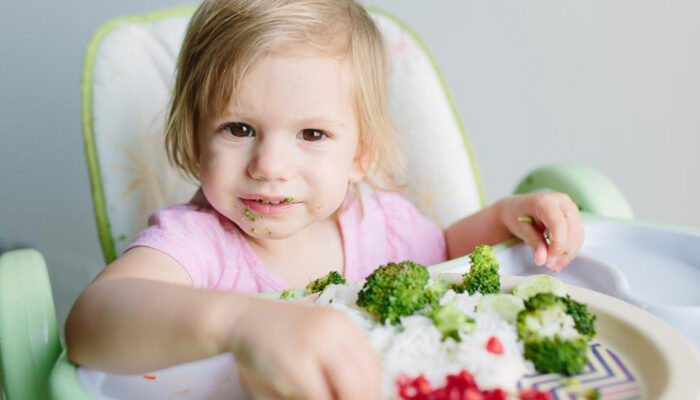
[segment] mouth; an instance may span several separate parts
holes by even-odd
[[[289,197],[287,197],[282,200],[275,200],[257,199],[252,199],[262,204],[268,204],[273,205],[284,204],[288,204],[293,202],[293,198]]]
[[[257,213],[260,216],[272,216],[279,215],[297,206],[299,203],[295,202],[293,197],[285,196],[248,195],[240,198],[241,202],[247,207],[246,216],[253,221],[255,216],[250,211]]]
[[[281,204],[289,204],[294,202],[294,198],[285,196],[278,196],[255,194],[251,194],[241,198],[241,200],[251,201],[255,201],[261,204],[270,204],[274,205]]]

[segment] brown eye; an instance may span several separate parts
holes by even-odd
[[[313,129],[304,129],[301,133],[303,140],[308,141],[317,141],[323,139],[327,136],[325,132],[319,130]]]
[[[223,129],[235,137],[250,137],[255,136],[255,131],[250,125],[243,123],[234,122],[234,123],[227,124]]]

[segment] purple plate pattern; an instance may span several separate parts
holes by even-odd
[[[570,377],[557,374],[539,374],[525,375],[518,383],[518,389],[533,387],[540,391],[549,392],[554,400],[578,400],[587,399],[586,394],[597,389],[602,400],[642,400],[643,387],[640,382],[633,374],[618,354],[600,343],[591,342],[588,357],[588,363],[584,370],[577,374]]]

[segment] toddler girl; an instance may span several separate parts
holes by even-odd
[[[577,208],[566,195],[554,193],[507,197],[442,231],[399,195],[388,191],[400,188],[401,163],[386,106],[387,60],[379,31],[363,8],[351,0],[207,0],[198,8],[189,25],[179,57],[176,82],[166,131],[166,145],[172,162],[199,182],[200,189],[189,203],[160,210],[151,216],[148,228],[141,233],[122,256],[105,268],[78,298],[66,322],[67,355],[75,363],[116,373],[139,373],[232,351],[252,395],[273,398],[337,399],[380,399],[380,366],[363,333],[345,315],[332,309],[261,299],[253,293],[304,287],[309,281],[337,269],[350,281],[362,280],[378,265],[406,259],[428,265],[469,253],[476,244],[501,242],[515,235],[532,246],[536,263],[557,271],[572,261],[584,236]],[[374,191],[363,197],[358,189],[360,182]],[[550,233],[549,247],[542,237],[544,228]]]

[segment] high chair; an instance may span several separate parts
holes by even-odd
[[[171,9],[111,20],[97,30],[87,48],[82,85],[82,115],[84,140],[99,236],[105,263],[112,262],[146,224],[148,215],[155,210],[171,204],[188,201],[197,187],[168,165],[163,143],[163,130],[177,54],[194,7],[179,7]],[[390,80],[390,110],[404,147],[409,150],[409,185],[404,194],[425,214],[445,227],[461,217],[479,210],[486,202],[479,172],[470,142],[437,65],[418,36],[398,19],[380,10],[370,9],[385,37],[392,64]],[[4,254],[0,259],[0,357],[2,387],[8,400],[45,399],[48,373],[56,363],[49,391],[52,398],[78,400],[95,398],[79,386],[76,376],[76,368],[68,362],[64,351],[56,364],[61,348],[58,337],[49,281],[41,254],[29,249]],[[570,195],[582,211],[610,217],[632,218],[633,214],[625,198],[610,180],[598,172],[582,165],[564,164],[543,167],[527,175],[515,191],[521,193],[544,190],[564,191]]]

